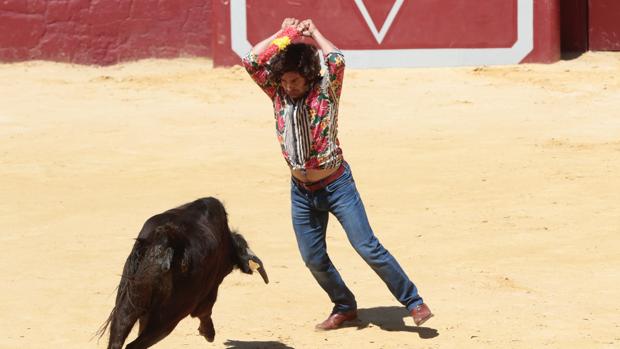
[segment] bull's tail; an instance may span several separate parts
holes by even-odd
[[[171,267],[174,250],[168,246],[167,231],[172,226],[168,224],[157,228],[155,232],[146,239],[137,239],[131,252],[126,261],[117,291],[115,305],[107,319],[96,333],[101,338],[109,328],[110,335],[107,349],[121,349],[126,339],[137,320],[147,314],[149,305],[154,298],[165,297],[171,293],[171,279],[166,277]]]
[[[115,304],[107,319],[97,332],[100,339],[109,328],[110,335],[107,349],[121,349],[126,338],[136,322],[141,312],[133,297],[132,292],[135,288],[135,277],[142,261],[146,247],[145,241],[141,240],[136,240],[132,250],[125,263],[120,283],[117,289],[117,294]]]

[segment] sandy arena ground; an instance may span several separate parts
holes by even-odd
[[[201,59],[150,60],[102,68],[39,62],[0,65],[0,266],[0,348],[105,348],[105,341],[90,340],[110,311],[123,263],[145,218],[201,196],[216,196],[225,202],[232,227],[239,228],[265,263],[272,282],[265,286],[259,277],[233,273],[224,281],[214,311],[216,341],[210,345],[197,332],[198,320],[187,318],[155,348],[226,348],[231,349],[352,348],[619,348],[620,340],[620,53],[588,53],[574,60],[548,65],[439,69],[347,70],[340,112],[340,139],[377,235],[406,269],[437,316],[418,329],[378,278],[353,251],[334,218],[327,238],[332,258],[358,299],[361,320],[354,326],[327,333],[313,332],[313,325],[325,317],[332,307],[299,258],[289,216],[289,177],[274,134],[270,103],[240,67],[212,70],[210,61]]]

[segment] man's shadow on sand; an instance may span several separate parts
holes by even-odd
[[[438,337],[439,333],[435,328],[411,326],[405,324],[404,318],[411,319],[410,315],[405,308],[398,306],[390,306],[388,307],[379,307],[364,309],[358,309],[358,320],[346,324],[345,327],[357,327],[358,329],[362,329],[372,325],[376,326],[386,331],[390,331],[413,332],[418,334],[420,338],[427,339]]]
[[[286,345],[280,342],[276,341],[247,341],[231,340],[227,340],[224,344],[226,345],[226,349],[296,349]]]

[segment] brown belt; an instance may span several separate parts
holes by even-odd
[[[344,173],[345,169],[344,162],[337,170],[328,176],[318,181],[314,182],[309,182],[305,183],[296,178],[297,177],[292,176],[293,181],[300,187],[308,191],[313,192],[323,189],[328,185],[335,181],[337,179]]]

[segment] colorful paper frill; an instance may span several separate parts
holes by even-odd
[[[277,54],[282,51],[295,40],[300,37],[300,34],[295,27],[288,27],[281,32],[270,44],[267,48],[258,58],[259,64],[264,64],[268,62],[271,58]]]

